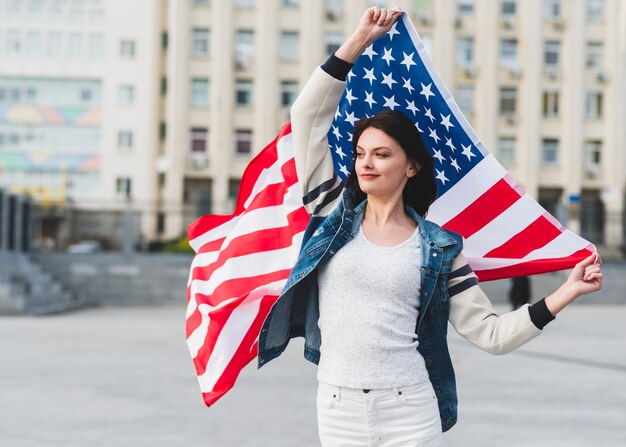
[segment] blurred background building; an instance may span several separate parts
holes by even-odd
[[[188,224],[201,214],[231,212],[242,173],[251,157],[271,141],[288,118],[289,107],[313,69],[340,45],[368,5],[400,6],[410,14],[442,77],[483,142],[518,181],[567,226],[595,243],[617,251],[625,242],[626,130],[626,16],[624,0],[342,0],[0,0],[0,187],[30,194],[39,206],[35,235],[62,248],[77,239],[98,239],[114,248],[122,244],[122,227],[130,222],[135,243],[159,242],[182,236]]]

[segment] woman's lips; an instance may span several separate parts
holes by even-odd
[[[366,180],[372,179],[377,177],[377,175],[373,174],[361,174],[360,177]]]

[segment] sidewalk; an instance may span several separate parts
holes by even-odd
[[[302,340],[294,340],[285,354],[259,371],[250,364],[233,390],[211,408],[204,407],[184,339],[184,307],[92,309],[50,318],[0,317],[0,446],[44,446],[316,446],[317,442],[315,411],[315,367],[302,359]],[[568,446],[626,446],[626,305],[575,304],[566,310],[545,329],[546,333],[522,349],[503,357],[493,357],[473,347],[453,333],[449,343],[457,370],[460,406],[459,423],[445,436],[446,446]]]

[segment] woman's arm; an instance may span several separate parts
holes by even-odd
[[[300,93],[291,110],[291,121],[295,152],[296,167],[301,186],[304,204],[310,215],[327,215],[340,197],[341,181],[335,173],[326,135],[330,129],[335,112],[345,88],[345,76],[361,53],[375,40],[389,30],[399,15],[400,9],[389,10],[384,8],[372,7],[365,11],[357,28],[325,65],[317,68]]]
[[[521,346],[540,334],[544,326],[551,321],[560,310],[580,296],[599,290],[602,285],[602,275],[600,271],[600,257],[595,254],[577,264],[567,281],[554,293],[546,298],[531,305],[525,305],[514,311],[499,315],[494,309],[491,303],[479,286],[476,276],[461,253],[455,260],[448,282],[448,289],[450,293],[450,303],[449,320],[458,333],[480,348],[492,354],[504,354]]]

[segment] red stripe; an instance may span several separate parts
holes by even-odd
[[[457,215],[443,226],[447,229],[461,234],[466,238],[468,238],[480,230],[486,225],[516,202],[520,197],[520,193],[515,190],[505,179],[501,179],[488,190]]]
[[[510,266],[486,270],[476,270],[475,272],[480,281],[486,281],[502,279],[518,276],[524,276],[557,271],[573,268],[577,263],[591,255],[593,253],[588,249],[582,249],[567,257],[548,259],[540,259],[526,262]]]
[[[562,231],[554,226],[546,217],[540,216],[533,222],[508,240],[503,244],[484,255],[485,258],[504,258],[521,259],[533,251],[543,247],[560,235]]]

